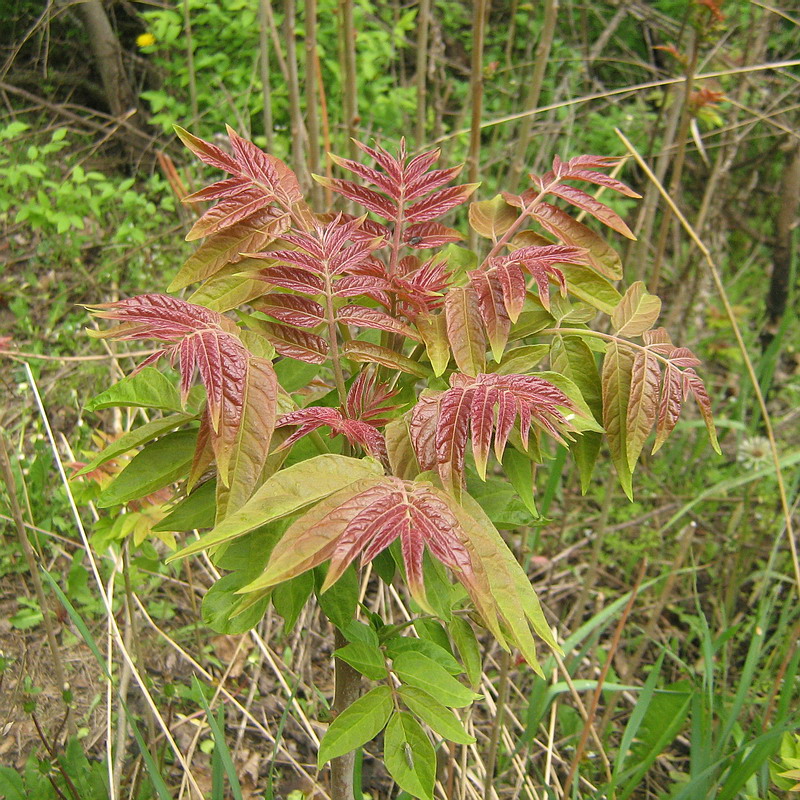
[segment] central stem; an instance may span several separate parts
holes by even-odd
[[[340,360],[334,308],[333,303],[333,291],[330,273],[326,263],[325,276],[325,309],[331,358],[335,382],[341,405],[345,405],[347,392]]]
[[[341,659],[335,658],[334,665],[334,677],[335,691],[332,709],[336,717],[342,713],[359,697],[361,681],[360,674],[352,667]],[[331,794],[332,800],[355,800],[354,783],[354,770],[356,750],[331,760]],[[336,649],[346,645],[347,641],[338,628],[334,628],[334,644]]]

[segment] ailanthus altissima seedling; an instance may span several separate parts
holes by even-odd
[[[229,152],[178,128],[178,136],[199,159],[227,176],[185,198],[186,204],[211,203],[186,236],[203,242],[171,283],[171,292],[196,287],[186,300],[164,294],[147,294],[93,308],[95,315],[118,322],[104,337],[156,340],[164,345],[141,366],[152,365],[165,355],[180,374],[180,397],[195,399],[197,411],[173,416],[174,426],[156,425],[137,439],[140,461],[163,456],[163,439],[180,427],[195,433],[194,455],[180,474],[164,469],[162,487],[181,481],[180,511],[169,516],[177,528],[211,528],[170,558],[182,558],[203,550],[228,574],[207,593],[203,613],[222,632],[240,632],[257,623],[271,599],[289,621],[312,592],[349,643],[336,654],[372,680],[385,681],[336,718],[321,745],[320,762],[339,757],[386,729],[386,765],[399,785],[417,797],[432,797],[433,751],[419,720],[452,742],[472,741],[449,708],[466,706],[475,696],[457,677],[463,669],[440,642],[412,640],[378,621],[356,637],[351,626],[359,598],[354,566],[371,564],[384,581],[400,572],[417,607],[442,619],[460,652],[476,634],[464,614],[538,669],[535,638],[558,647],[528,578],[481,505],[466,490],[465,476],[473,467],[479,481],[499,481],[504,471],[532,509],[532,491],[523,476],[556,445],[570,450],[586,488],[604,439],[626,494],[639,457],[653,430],[655,453],[674,429],[686,397],[694,396],[716,449],[710,403],[693,354],[656,326],[661,302],[637,282],[621,293],[622,266],[616,251],[595,229],[573,217],[573,207],[621,236],[634,236],[620,216],[588,192],[593,186],[635,198],[639,195],[605,172],[617,162],[604,157],[555,158],[549,173],[530,176],[530,189],[469,204],[469,222],[485,243],[465,273],[461,233],[440,221],[471,198],[478,185],[456,183],[460,168],[437,168],[438,150],[409,157],[401,141],[396,156],[378,146],[357,145],[371,164],[330,156],[352,178],[314,178],[364,212],[310,209],[290,168],[229,129]],[[148,405],[147,370],[120,383],[120,404]],[[601,331],[589,327],[599,311],[609,318]],[[192,387],[198,374],[204,398]]]

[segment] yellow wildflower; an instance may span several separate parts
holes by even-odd
[[[136,40],[136,44],[141,48],[147,47],[155,44],[156,40],[154,35],[150,32],[146,32],[139,35]]]

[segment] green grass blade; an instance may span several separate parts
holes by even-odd
[[[115,692],[121,704],[145,763],[149,777],[157,793],[160,800],[172,800],[172,796],[161,775],[160,771],[139,730],[135,718],[128,708],[127,704],[115,687]],[[113,682],[107,663],[91,633],[81,617],[54,579],[46,570],[42,570],[44,576],[64,607],[103,671],[108,680]]]
[[[665,653],[662,652],[653,666],[637,700],[622,737],[612,773],[611,795],[616,787],[618,778],[626,761],[628,752],[649,707],[654,694],[661,669]]]
[[[235,767],[229,750],[225,741],[224,732],[210,708],[197,677],[193,673],[192,678],[193,687],[199,695],[201,705],[206,713],[208,721],[213,733],[215,745],[215,751],[219,749],[219,755],[230,785],[234,800],[243,800],[241,789]]]

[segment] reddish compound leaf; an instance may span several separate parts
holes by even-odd
[[[445,299],[445,311],[448,337],[454,357],[460,369],[467,374],[475,376],[484,369],[485,361],[486,342],[477,295],[472,287],[455,287],[448,292]]]
[[[379,382],[376,371],[362,370],[353,382],[348,392],[344,411],[346,418],[368,422],[373,426],[380,427],[388,422],[387,414],[399,407],[388,402],[398,393],[386,384]]]
[[[512,323],[516,323],[523,309],[527,290],[525,277],[519,264],[513,263],[498,263],[491,268],[494,272],[500,284],[506,311]],[[549,291],[546,295],[549,304]]]
[[[711,402],[704,384],[702,380],[692,368],[684,370],[682,378],[683,386],[684,398],[688,397],[689,392],[693,395],[696,401],[702,417],[706,426],[709,438],[714,449],[717,453],[721,453],[717,438],[711,411]]]
[[[409,163],[405,175],[407,183],[403,196],[409,202],[454,180],[462,170],[462,165],[450,168],[439,169],[426,172],[419,169],[426,170],[439,157],[439,151],[431,151],[430,156],[436,155],[436,159],[427,164],[418,158]]]
[[[412,224],[404,230],[403,243],[415,249],[428,249],[442,246],[452,242],[460,241],[463,237],[459,232],[434,221]]]
[[[424,470],[434,467],[433,454],[435,449],[435,466],[445,486],[458,494],[462,479],[466,446],[471,430],[472,448],[479,474],[484,478],[489,450],[493,436],[495,456],[500,460],[514,423],[518,418],[523,445],[527,447],[529,432],[532,426],[549,434],[561,443],[575,428],[560,409],[579,413],[577,407],[561,390],[545,379],[529,375],[480,374],[474,378],[455,372],[450,379],[452,388],[438,395],[423,396],[412,411],[410,433],[420,465]],[[431,437],[435,445],[431,449]]]
[[[499,362],[505,349],[511,325],[511,320],[506,305],[504,294],[505,285],[494,271],[485,271],[477,270],[469,273],[469,281],[477,296],[479,309],[488,337],[494,360]],[[515,310],[519,305],[516,298],[512,297],[509,302]],[[508,278],[508,272],[504,269],[504,275]],[[524,299],[524,278],[522,282]]]
[[[230,126],[225,126],[242,176],[248,177],[267,192],[274,195],[282,206],[287,209],[304,201],[298,180],[290,168],[279,159],[266,153],[251,142],[239,136]]]
[[[339,179],[332,179],[320,176],[314,176],[318,183],[357,203],[370,211],[387,220],[394,221],[397,215],[396,206],[388,199],[374,190],[361,186],[351,181]]]
[[[296,295],[284,294],[272,294],[257,303],[253,303],[253,307],[257,310],[270,316],[279,321],[293,326],[313,328],[325,322],[323,306],[309,298]]]
[[[182,199],[182,203],[186,204],[190,204],[198,202],[207,202],[235,196],[251,188],[251,183],[247,179],[236,177],[221,180],[187,196]]]
[[[236,175],[239,170],[236,160],[220,148],[195,136],[179,126],[175,126],[176,133],[183,143],[206,164]]]
[[[162,355],[168,355],[173,365],[177,360],[181,374],[181,387],[184,397],[188,394],[195,372],[199,372],[207,394],[209,429],[205,435],[211,440],[221,480],[228,485],[228,469],[233,447],[241,422],[250,366],[250,355],[238,337],[238,328],[233,322],[222,315],[201,306],[161,294],[147,294],[112,303],[94,306],[92,311],[98,317],[120,321],[122,325],[105,332],[105,336],[121,339],[156,339],[169,345],[147,360],[150,364]],[[275,414],[275,399],[264,412],[263,422],[270,436]],[[259,374],[272,370],[271,363],[258,361]],[[199,437],[199,447],[203,445],[203,437]]]
[[[321,337],[313,333],[284,325],[260,320],[251,320],[250,324],[271,342],[277,352],[283,355],[313,364],[322,364],[327,360],[329,351],[328,343]]]
[[[660,313],[661,301],[657,296],[647,293],[644,284],[639,280],[629,286],[611,317],[612,324],[618,335],[629,337],[639,336],[652,327]]]
[[[682,383],[680,370],[668,363],[665,370],[658,408],[657,416],[656,437],[652,453],[658,452],[676,425],[680,415],[682,404]]]
[[[299,292],[310,295],[320,295],[324,289],[324,284],[321,278],[317,275],[296,267],[271,267],[261,271],[257,277],[273,286]]]
[[[534,218],[548,231],[566,244],[586,250],[590,264],[602,275],[610,280],[618,280],[622,278],[622,266],[620,256],[603,238],[586,226],[574,219],[560,208],[542,201],[534,211]]]
[[[563,162],[558,155],[554,157],[552,170],[541,178],[531,175],[535,183],[548,186],[566,180],[578,180],[591,183],[608,188],[632,198],[641,198],[639,194],[617,179],[608,176],[597,170],[613,168],[621,161],[617,158],[588,155],[582,155]]]
[[[361,446],[367,454],[371,455],[388,465],[386,447],[383,435],[374,426],[359,420],[348,419],[338,409],[313,406],[284,415],[278,419],[277,427],[296,425],[297,429],[283,442],[279,449],[288,448],[305,435],[324,426],[329,427],[332,435],[340,434],[345,436],[351,444]]]
[[[223,199],[205,213],[193,226],[186,236],[186,241],[193,241],[225,230],[249,218],[269,205],[273,198],[257,189],[247,187],[235,196]]]
[[[337,312],[337,321],[344,324],[386,331],[390,333],[397,333],[414,340],[419,341],[420,337],[413,329],[398,319],[376,309],[355,305],[345,305]]]
[[[633,354],[630,348],[616,342],[611,342],[607,348],[603,363],[601,378],[603,405],[603,424],[612,458],[621,485],[628,497],[632,498],[631,473],[627,457],[627,420],[633,362]]]
[[[289,216],[272,208],[266,208],[247,219],[219,233],[213,235],[192,254],[168,287],[169,291],[177,291],[195,282],[204,280],[214,275],[228,265],[240,262],[244,257],[241,253],[260,249],[265,247],[288,228]]]
[[[646,350],[639,350],[635,354],[631,372],[630,394],[626,424],[626,450],[629,469],[633,472],[646,440],[656,421],[661,379],[661,372],[656,355]]]
[[[420,223],[435,219],[441,216],[466,201],[475,190],[479,184],[476,183],[444,188],[414,203],[406,212],[406,219],[412,222]]]
[[[373,168],[355,161],[338,156],[329,152],[329,156],[335,164],[353,173],[359,177],[376,186],[382,191],[391,196],[395,194],[396,183],[387,175]],[[318,176],[313,176],[318,180]]]
[[[399,538],[408,583],[412,596],[425,609],[430,611],[423,582],[423,558],[425,550],[446,566],[465,587],[484,623],[504,647],[510,642],[518,646],[531,665],[538,669],[531,629],[552,647],[557,647],[529,581],[505,543],[479,506],[467,498],[468,506],[462,508],[443,492],[426,482],[405,480],[394,477],[362,479],[323,500],[291,525],[273,551],[265,572],[240,591],[261,593],[330,559],[330,565],[321,592],[330,587],[359,555],[362,563],[372,559]]]
[[[578,188],[566,185],[560,185],[550,188],[549,193],[561,198],[591,215],[604,224],[628,238],[635,240],[636,237],[621,217],[606,205],[597,200],[591,195]]]

